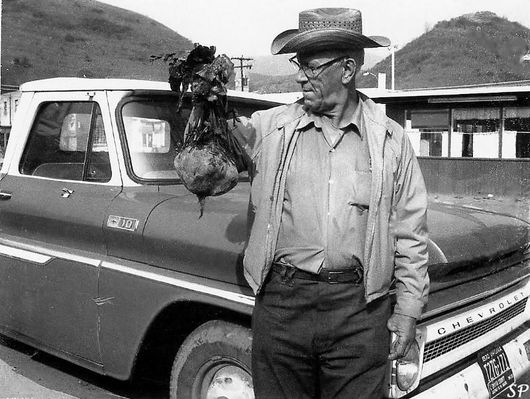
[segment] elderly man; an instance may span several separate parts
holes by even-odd
[[[297,67],[297,81],[303,90],[303,101],[257,113],[240,124],[234,133],[252,160],[250,173],[252,180],[250,211],[252,225],[244,259],[245,276],[257,295],[252,324],[253,336],[252,369],[256,398],[377,398],[383,396],[387,360],[404,357],[415,338],[415,325],[427,298],[428,286],[426,236],[426,191],[421,173],[410,144],[401,127],[389,118],[368,98],[355,90],[355,78],[363,63],[364,48],[388,46],[390,41],[383,37],[367,37],[362,34],[360,11],[351,9],[325,8],[300,12],[299,29],[282,32],[272,43],[272,54],[297,53],[290,61]],[[392,310],[388,292],[395,280],[396,303]],[[390,332],[395,333],[396,339],[391,345]]]

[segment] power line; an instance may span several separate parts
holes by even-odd
[[[231,57],[232,60],[237,60],[239,61],[239,65],[235,65],[234,68],[239,68],[240,70],[241,84],[241,91],[244,91],[245,83],[244,72],[244,68],[252,69],[252,64],[248,64],[244,65],[243,62],[246,61],[253,61],[253,58],[246,58],[242,56],[240,57]]]

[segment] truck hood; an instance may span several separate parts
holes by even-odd
[[[486,211],[481,209],[433,203],[429,203],[428,219],[429,235],[431,240],[442,252],[447,262],[452,263],[478,258],[486,258],[491,259],[523,247],[529,242],[530,224],[511,216]],[[441,259],[434,253],[430,263],[436,263]]]
[[[432,283],[431,292],[494,274],[520,263],[524,259],[530,239],[530,224],[520,219],[510,216],[473,208],[431,203],[429,207],[428,217],[429,235],[429,273]]]
[[[248,183],[240,183],[235,189],[219,197],[208,197],[204,216],[200,219],[197,199],[183,188],[174,189],[173,197],[160,203],[152,210],[143,233],[143,252],[150,257],[143,261],[162,267],[245,286],[241,261],[247,235]],[[530,225],[522,220],[481,210],[431,203],[428,212],[430,269],[432,286],[435,290],[442,286],[453,285],[493,272],[498,268],[505,268],[508,263],[522,258],[522,248],[529,243]]]

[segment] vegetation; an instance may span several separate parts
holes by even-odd
[[[182,55],[193,48],[192,42],[166,27],[142,15],[94,1],[78,0],[4,0],[2,27],[2,83],[16,85],[29,80],[59,76],[116,77],[156,80],[167,80],[167,67],[162,63],[150,62],[150,55],[172,52]],[[478,12],[438,23],[395,53],[395,88],[400,89],[499,82],[530,79],[530,62],[522,59],[530,50],[530,29],[489,12]],[[294,75],[270,76],[254,73],[250,71],[250,90],[263,93],[299,91]],[[368,70],[375,75],[380,72],[387,73],[387,82],[391,77],[391,60],[389,56]],[[372,75],[358,77],[358,87],[374,87],[377,83]],[[278,74],[289,70],[277,68]],[[272,64],[264,70],[274,71]],[[233,80],[228,87],[233,87]]]
[[[509,21],[490,12],[478,12],[438,23],[424,34],[409,43],[395,53],[395,89],[403,89],[462,85],[523,80],[530,79],[530,62],[523,62],[522,57],[530,51],[530,30],[518,23]],[[250,74],[250,89],[262,92],[282,92],[300,90],[294,81],[294,76],[284,76],[266,77]],[[388,83],[391,78],[391,57],[389,56],[368,70],[373,74],[386,73]],[[358,87],[376,87],[376,82],[374,76],[362,76],[358,77]]]
[[[154,80],[167,80],[167,68],[164,64],[150,62],[150,55],[165,52],[169,49],[173,51],[183,51],[193,48],[192,42],[161,24],[139,14],[94,1],[76,0],[4,0],[2,7],[2,84],[18,85],[29,80],[60,76],[108,77],[135,78]]]
[[[439,22],[432,29],[406,45],[395,54],[395,89],[400,89],[489,83],[530,79],[530,64],[524,63],[521,59],[530,49],[530,30],[519,24],[500,17],[490,12],[480,12],[461,16],[452,20]],[[391,60],[389,56],[369,70],[375,74],[383,71],[390,79],[391,71]],[[367,76],[358,81],[361,87],[374,86],[373,77]]]

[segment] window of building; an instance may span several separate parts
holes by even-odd
[[[20,100],[16,99],[14,101],[14,111],[16,111],[18,107],[18,103],[19,101]]]
[[[108,149],[100,109],[97,103],[91,102],[54,102],[44,104],[40,107],[29,136],[19,168],[22,174],[66,180],[91,181],[105,182],[111,179],[111,170]]]
[[[502,158],[530,158],[530,107],[506,107],[504,110],[504,128],[502,140]]]
[[[8,115],[7,114],[8,109],[8,105],[7,101],[4,101],[3,106],[4,104],[4,108],[3,110],[4,114]]]
[[[500,124],[500,108],[470,108],[466,109],[453,109],[453,129],[451,137],[451,142],[450,157],[456,157],[489,158],[496,158],[499,156]]]
[[[449,140],[449,110],[444,109],[440,110],[410,110],[406,112],[406,123],[405,128],[415,152],[419,156],[448,156]]]

